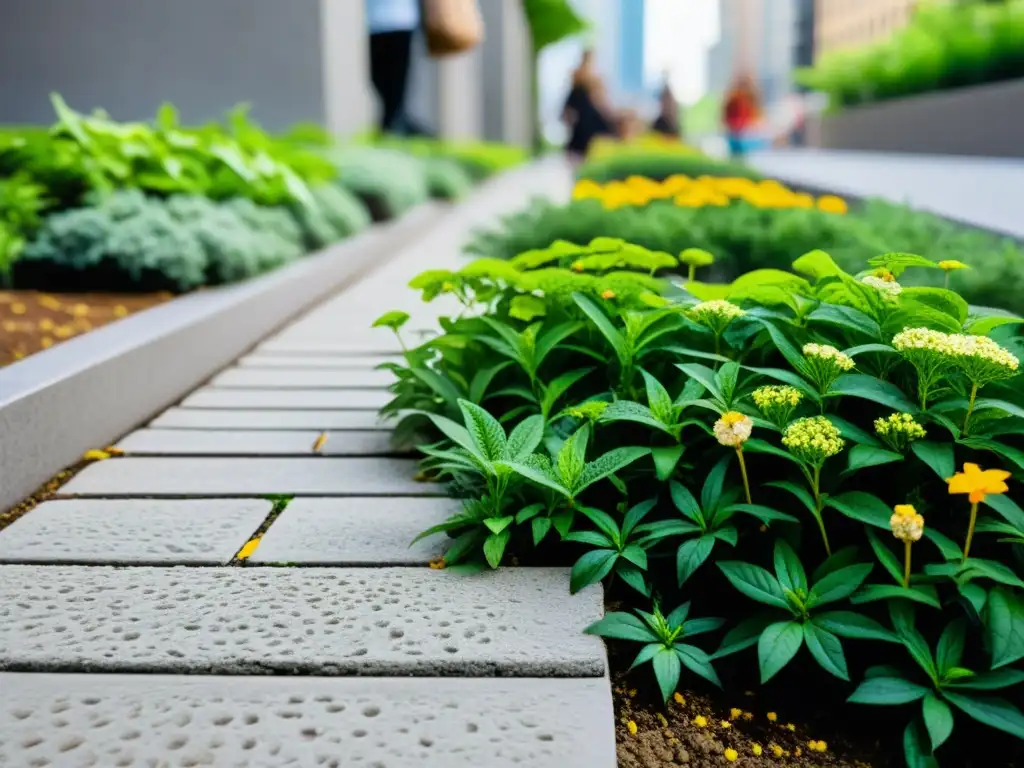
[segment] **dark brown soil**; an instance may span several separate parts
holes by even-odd
[[[0,366],[5,366],[74,337],[173,298],[170,293],[148,294],[51,294],[32,291],[0,291]]]

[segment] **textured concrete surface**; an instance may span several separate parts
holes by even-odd
[[[100,462],[89,466],[62,488],[60,494],[92,496],[249,496],[271,494],[381,496],[438,496],[446,494],[444,486],[437,483],[423,483],[413,480],[418,464],[412,460],[381,458],[173,458],[127,457]]]
[[[507,569],[469,577],[425,568],[334,569],[262,568],[183,569],[0,565],[0,668],[15,671],[116,671],[245,674],[271,671],[325,675],[542,676],[603,676],[605,647],[600,639],[581,632],[603,614],[603,598],[600,586],[570,597],[567,569]]]
[[[150,422],[150,427],[169,429],[286,430],[292,429],[321,431],[330,429],[345,430],[390,430],[395,422],[381,420],[376,412],[371,410],[284,410],[262,409],[201,409],[171,408]]]
[[[244,431],[167,429],[143,429],[129,435],[116,445],[130,455],[175,455],[190,456],[228,455],[237,456],[281,455],[315,455],[362,456],[398,454],[392,447],[390,433],[384,430],[342,431],[327,432],[326,442],[315,452],[314,447],[322,433],[315,431],[280,430],[276,431]]]
[[[292,563],[300,565],[328,565],[343,566],[366,565],[421,565],[442,554],[450,539],[442,533],[412,544],[413,539],[421,532],[442,522],[463,508],[458,501],[446,499],[410,499],[352,498],[320,499],[300,498],[292,501],[263,537],[258,549],[248,560],[252,563]]]
[[[614,768],[613,713],[609,688],[605,679],[453,679],[204,677],[102,675],[0,674],[0,764],[11,768],[83,766],[139,768],[182,766],[265,768],[272,766],[343,768],[350,766],[394,768]]]
[[[350,369],[373,368],[382,363],[387,362],[401,363],[402,359],[399,355],[331,356],[305,355],[253,354],[241,358],[237,363],[240,367],[259,369],[263,368]]]
[[[270,389],[346,389],[385,388],[396,380],[391,371],[366,368],[327,370],[235,368],[222,372],[210,382],[210,386],[219,388]]]
[[[1024,218],[1020,214],[1020,200],[1024,198],[1024,161],[1005,158],[975,158],[845,151],[775,150],[753,155],[751,162],[761,172],[774,175],[790,183],[804,183],[853,195],[886,198],[969,223],[1024,237]]]
[[[0,532],[0,563],[83,563],[149,565],[170,564],[197,565],[222,565],[228,563],[262,523],[272,508],[271,502],[260,499],[183,500],[135,499],[129,500],[75,500],[47,501]]]
[[[315,354],[328,354],[342,356],[361,356],[401,352],[401,348],[396,339],[385,337],[378,339],[360,337],[348,341],[312,340],[300,338],[269,340],[259,345],[256,349],[257,354],[274,353]]]
[[[286,390],[282,389],[222,389],[207,387],[197,391],[183,400],[180,406],[188,408],[223,409],[332,409],[377,410],[392,400],[394,395],[383,389],[355,389],[347,390],[325,389]]]

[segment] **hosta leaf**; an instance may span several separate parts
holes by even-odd
[[[758,652],[761,680],[762,684],[774,677],[779,671],[789,663],[799,650],[804,641],[804,630],[801,624],[791,621],[773,623],[762,632],[758,641]]]

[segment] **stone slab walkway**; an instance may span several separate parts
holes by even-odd
[[[310,311],[118,444],[126,454],[88,466],[49,500],[0,533],[0,766],[306,766],[608,768],[615,764],[612,706],[603,643],[580,631],[604,612],[599,587],[570,597],[565,568],[513,568],[469,577],[425,567],[440,552],[444,540],[409,541],[459,507],[439,485],[415,482],[416,462],[397,455],[375,410],[387,400],[388,375],[372,369],[397,351],[390,333],[367,328],[376,315],[392,307],[410,310],[412,329],[429,329],[439,309],[423,306],[405,284],[420,269],[460,263],[459,251],[471,228],[522,207],[531,194],[567,195],[571,181],[566,168],[554,164],[526,169],[495,181],[364,281]]]
[[[971,224],[1024,238],[1024,220],[1021,216],[1021,201],[1024,197],[1024,161],[1017,159],[895,154],[846,151],[794,150],[774,150],[752,155],[751,164],[762,172],[773,175],[791,183],[804,183],[851,195],[887,198]]]

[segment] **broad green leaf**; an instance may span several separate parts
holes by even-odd
[[[955,474],[955,462],[953,445],[949,443],[940,443],[921,440],[916,440],[911,445],[911,449],[917,458],[924,463],[944,482]]]
[[[868,353],[893,354],[897,353],[896,349],[889,345],[876,343],[870,343],[853,347],[843,350],[844,354],[852,358]]]
[[[622,581],[645,597],[649,599],[651,588],[646,579],[645,572],[621,557],[617,562],[614,572]]]
[[[647,570],[648,564],[647,555],[644,549],[635,544],[631,544],[623,549],[621,553],[622,557],[635,565],[642,570]]]
[[[962,660],[966,638],[966,624],[961,618],[951,622],[943,632],[938,643],[935,656],[936,662],[940,675],[944,674],[947,670],[960,666]]]
[[[677,551],[677,577],[678,585],[682,586],[685,582],[709,557],[714,547],[715,541],[713,536],[707,535],[685,541],[679,547]]]
[[[541,503],[535,503],[525,507],[518,512],[515,517],[515,521],[518,525],[534,518],[544,510],[544,505]]]
[[[828,575],[812,586],[808,600],[808,605],[822,605],[844,599],[853,593],[865,580],[873,568],[872,564],[859,564],[840,569]]]
[[[656,476],[659,481],[664,482],[668,480],[674,472],[682,456],[684,449],[682,445],[674,445],[672,446],[663,446],[652,448],[651,452],[655,467]]]
[[[775,347],[793,368],[799,373],[807,373],[808,365],[801,352],[785,335],[780,329],[770,322],[761,318],[754,317],[767,331]]]
[[[983,502],[987,506],[995,511],[1011,525],[1019,531],[1024,533],[1024,510],[1006,495],[987,495]]]
[[[487,463],[487,459],[477,446],[470,434],[463,426],[446,417],[434,414],[427,414],[431,421],[443,434],[468,452],[479,461],[482,467]]]
[[[783,522],[798,523],[799,519],[793,516],[762,505],[739,503],[728,506],[724,511],[729,512],[738,512],[750,515],[766,524],[773,522]]]
[[[699,618],[683,622],[683,637],[692,637],[709,632],[715,631],[724,625],[725,620],[720,618]]]
[[[789,605],[782,588],[774,577],[762,567],[739,561],[724,561],[717,564],[721,571],[737,590],[754,600],[775,607],[789,611]]]
[[[489,462],[498,462],[509,458],[505,430],[497,420],[481,407],[466,400],[460,399],[458,404],[464,416],[466,428],[473,440],[480,454],[484,456]]]
[[[914,414],[918,412],[917,406],[907,398],[903,391],[891,383],[874,377],[862,374],[843,374],[833,384],[827,393],[828,397],[844,396],[864,399],[893,409],[897,411]]]
[[[636,504],[628,510],[624,518],[621,530],[621,534],[623,541],[627,541],[633,531],[647,514],[657,505],[657,498]]]
[[[509,516],[495,517],[488,518],[483,521],[486,527],[494,534],[499,534],[510,526],[515,520],[514,516],[508,515]]]
[[[990,592],[988,599],[985,619],[992,659],[991,665],[993,669],[999,669],[1024,657],[1024,605],[1015,593],[1002,587],[997,587]]]
[[[587,296],[581,293],[574,293],[572,297],[577,306],[583,311],[608,342],[617,356],[620,365],[624,368],[632,363],[632,352],[629,348],[626,339],[614,326],[612,322],[598,305]]]
[[[855,564],[860,560],[858,548],[854,546],[849,546],[841,549],[835,552],[830,556],[812,573],[811,582],[816,583],[826,576],[838,570]]]
[[[919,700],[928,694],[929,690],[923,686],[900,677],[879,676],[865,679],[848,699],[847,702],[872,705],[900,705]]]
[[[861,469],[904,461],[904,455],[889,450],[865,445],[854,445],[848,453],[848,466],[843,474],[849,474]]]
[[[867,314],[854,308],[840,305],[822,303],[805,318],[810,322],[817,322],[835,326],[859,332],[871,338],[880,338],[881,330],[877,322]]]
[[[787,491],[802,503],[806,509],[814,515],[818,515],[814,500],[810,492],[802,486],[788,481],[774,481],[765,484],[765,485]]]
[[[1004,444],[996,440],[974,437],[970,437],[961,439],[962,444],[970,448],[978,450],[986,450],[994,453],[1011,462],[1019,468],[1024,470],[1024,451],[1012,446]]]
[[[939,764],[933,755],[930,745],[930,739],[923,724],[916,718],[907,725],[904,734],[903,742],[904,750],[904,757],[907,768],[939,768]]]
[[[534,354],[535,367],[539,368],[550,352],[568,337],[585,327],[583,323],[569,321],[548,328],[539,333],[536,339]]]
[[[562,540],[572,542],[583,544],[602,549],[617,549],[617,544],[614,540],[603,533],[597,531],[585,530],[579,530],[568,533]]]
[[[599,419],[599,423],[611,423],[619,421],[630,421],[642,424],[667,433],[672,434],[669,426],[658,420],[650,409],[643,405],[632,401],[621,400],[610,404],[602,413]]]
[[[986,697],[957,692],[946,689],[943,694],[948,701],[972,718],[984,724],[1010,734],[1019,739],[1024,739],[1024,715],[1014,706],[1005,700],[993,697]]]
[[[675,480],[670,483],[670,495],[675,506],[681,513],[698,525],[703,525],[704,523],[702,512],[699,504],[690,491],[683,485]]]
[[[892,509],[876,496],[862,491],[852,491],[827,498],[825,504],[848,517],[871,526],[889,530],[889,521],[892,515]]]
[[[757,616],[741,622],[728,632],[715,652],[711,657],[716,659],[728,656],[756,645],[763,630],[772,623],[772,619],[765,616]]]
[[[744,451],[750,453],[757,453],[770,454],[787,460],[796,464],[801,464],[800,460],[784,449],[775,446],[763,440],[756,438],[750,438],[744,445]]]
[[[597,635],[608,638],[644,642],[658,641],[657,635],[643,622],[637,617],[632,614],[623,612],[612,612],[587,627],[584,631],[587,634]]]
[[[1024,671],[1010,668],[1004,668],[974,675],[970,677],[946,683],[946,685],[958,690],[996,690],[1019,685],[1024,682]]]
[[[532,454],[540,444],[544,433],[545,424],[542,415],[533,415],[523,420],[510,434],[507,443],[507,448],[510,458],[515,461],[520,461]]]
[[[700,382],[715,399],[721,401],[723,400],[723,394],[719,386],[715,372],[711,369],[699,363],[677,363],[676,367],[683,371],[689,377]]]
[[[731,453],[727,453],[712,468],[704,482],[701,493],[701,505],[705,514],[709,515],[716,510],[721,499],[727,470],[732,458]]]
[[[585,554],[573,565],[570,575],[570,593],[575,594],[587,586],[598,583],[612,571],[619,557],[618,552],[609,550],[594,550]]]
[[[999,410],[1016,417],[1020,418],[1024,418],[1024,408],[1004,400],[988,398],[978,398],[975,403],[975,412],[987,410]]]
[[[504,462],[503,464],[519,475],[543,487],[549,488],[557,492],[561,495],[567,497],[571,495],[570,491],[556,479],[546,472],[538,468],[523,462]]]
[[[702,677],[720,688],[722,687],[720,680],[711,662],[711,657],[704,651],[694,646],[686,644],[676,645],[675,651],[683,665],[696,674]]]
[[[691,607],[691,602],[687,601],[678,606],[665,617],[666,623],[671,627],[678,627],[685,623]]]
[[[866,533],[868,537],[870,544],[876,556],[883,566],[897,583],[902,585],[903,577],[904,576],[903,567],[895,555],[891,551],[878,537],[872,529],[866,529]]]
[[[646,393],[648,401],[648,406],[657,419],[667,424],[671,424],[674,420],[672,416],[674,406],[672,398],[661,383],[645,370],[640,370],[645,383]]]
[[[804,254],[792,263],[792,270],[817,280],[827,277],[841,276],[846,274],[835,262],[828,253],[820,249],[816,249]]]
[[[664,649],[664,645],[660,642],[651,642],[643,647],[630,666],[629,672],[645,663],[650,662],[652,658]]]
[[[586,462],[585,457],[591,432],[590,424],[584,424],[571,435],[563,444],[556,457],[556,468],[562,483],[575,495],[578,491]]]
[[[1001,562],[977,558],[970,558],[967,562],[966,567],[975,574],[991,579],[1000,584],[1024,589],[1024,580],[1021,580],[1011,568]]]
[[[397,331],[410,319],[410,315],[403,311],[392,310],[383,314],[373,321],[371,327],[385,327]]]
[[[593,368],[583,368],[560,374],[549,383],[543,386],[541,401],[541,408],[544,415],[549,415],[558,400],[574,385],[594,370]]]
[[[495,365],[481,369],[474,375],[470,383],[469,394],[469,399],[473,402],[478,404],[482,402],[490,385],[495,377],[505,369],[512,365],[512,361],[504,361]]]
[[[498,533],[493,533],[486,538],[484,542],[483,549],[486,560],[492,569],[496,569],[500,564],[506,547],[511,537],[511,531],[506,529]]]
[[[929,307],[950,317],[955,321],[958,328],[962,327],[968,316],[970,305],[954,291],[942,288],[911,286],[904,288],[899,297],[900,305],[906,305],[908,301]]]
[[[804,630],[802,625],[793,621],[785,621],[772,624],[762,632],[758,641],[758,652],[761,680],[762,684],[774,677],[779,671],[789,663],[799,650],[804,640]]]
[[[776,540],[774,550],[774,561],[775,573],[784,590],[806,593],[808,586],[806,573],[796,553],[788,543],[781,538]]]
[[[665,648],[651,659],[656,677],[664,702],[668,700],[678,686],[679,679],[681,672],[681,661],[674,649]]]
[[[924,604],[937,609],[942,607],[936,595],[933,588],[927,586],[906,588],[900,585],[872,585],[864,585],[860,590],[851,596],[851,602],[855,604],[864,604],[882,600],[905,599]]]
[[[800,391],[815,403],[820,403],[821,399],[820,394],[810,385],[806,379],[799,375],[788,370],[772,368],[764,368],[744,366],[745,370],[791,385]]]
[[[528,294],[514,296],[509,305],[509,316],[513,318],[527,322],[546,315],[547,309],[545,302],[541,298]]]
[[[952,732],[954,723],[953,715],[948,705],[929,691],[922,701],[922,713],[925,726],[930,738],[932,749],[938,749],[949,737]]]
[[[881,448],[884,446],[878,438],[850,422],[833,414],[827,414],[826,417],[839,431],[841,436],[845,439],[860,445],[871,446],[877,448]]]
[[[623,447],[613,449],[586,465],[576,486],[573,490],[576,494],[607,476],[618,472],[635,461],[649,454],[650,448],[634,447]]]
[[[599,530],[614,541],[618,542],[620,539],[620,531],[619,526],[613,517],[602,510],[592,507],[580,507],[579,511],[598,527]]]
[[[540,544],[552,527],[552,522],[551,518],[545,517],[535,517],[531,523],[531,528],[534,546],[536,546]]]
[[[812,622],[806,622],[803,626],[803,637],[809,651],[822,668],[837,677],[845,681],[850,681],[846,661],[841,642],[835,635]]]
[[[879,640],[886,642],[899,642],[894,634],[875,620],[863,615],[849,611],[831,611],[815,615],[812,621],[816,626],[838,636],[854,639]]]

